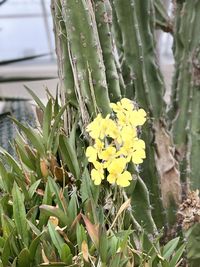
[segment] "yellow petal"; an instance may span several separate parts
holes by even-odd
[[[89,162],[93,162],[97,160],[97,151],[94,147],[90,146],[86,149],[86,157],[87,157]]]
[[[94,182],[95,185],[97,185],[101,184],[102,178],[102,174],[97,171],[96,169],[92,169],[91,173],[91,177]]]
[[[94,146],[98,152],[102,150],[104,148],[104,144],[100,139],[96,139],[95,142]]]
[[[144,124],[146,120],[146,112],[142,109],[138,109],[140,110],[134,110],[130,116],[130,121],[133,126],[140,126]]]
[[[134,150],[143,149],[145,149],[145,142],[141,139],[135,139],[133,147],[134,147]]]
[[[106,150],[102,151],[99,155],[99,158],[104,160],[107,161],[111,159],[115,156],[116,152],[116,148],[111,146],[109,147],[107,147]]]
[[[146,157],[145,150],[141,149],[139,149],[137,150],[132,153],[132,161],[134,164],[138,164],[142,163],[144,158]]]
[[[121,103],[123,108],[127,110],[132,111],[134,107],[132,101],[126,98],[124,98],[120,101]]]
[[[112,174],[109,174],[107,178],[107,181],[111,184],[112,184],[116,182],[116,176]]]
[[[117,185],[124,187],[126,187],[130,185],[130,181],[132,180],[132,176],[131,176],[130,172],[126,171],[125,172],[119,175],[118,175],[117,179],[116,183],[117,181]]]
[[[120,158],[112,160],[111,164],[109,165],[107,169],[108,169],[109,173],[116,174],[122,173],[126,165],[126,159],[124,158]]]

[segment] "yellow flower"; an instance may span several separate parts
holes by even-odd
[[[134,126],[141,126],[145,123],[146,119],[146,115],[147,115],[145,111],[142,109],[137,110],[132,111],[131,115],[130,113],[130,123]]]
[[[133,150],[134,150],[132,154],[132,162],[135,164],[139,164],[143,162],[144,161],[142,160],[146,158],[145,147],[145,142],[143,140],[139,139],[137,139],[134,144]]]
[[[104,172],[103,165],[100,163],[96,161],[96,162],[93,163],[95,168],[93,169],[92,169],[91,173],[91,177],[94,182],[95,185],[100,185],[102,180],[104,179]]]
[[[95,142],[94,147],[97,151],[97,153],[100,153],[104,147],[104,143],[99,139],[96,139]]]
[[[89,133],[90,136],[94,139],[104,139],[106,135],[114,139],[119,135],[119,131],[115,122],[109,118],[110,116],[111,115],[107,115],[106,118],[102,118],[102,117],[99,113],[94,120],[94,121],[89,124],[86,129]]]
[[[111,146],[108,147],[103,151],[99,154],[99,158],[105,161],[109,161],[113,159],[116,155],[116,148]]]
[[[115,174],[120,173],[122,173],[126,165],[126,159],[124,158],[116,158],[118,159],[114,159],[110,164],[107,169],[108,169],[109,173]]]
[[[118,176],[116,180],[117,185],[121,186],[122,187],[126,187],[130,185],[130,181],[132,180],[132,176],[131,176],[130,172],[126,171],[125,172],[119,175]]]
[[[143,149],[137,149],[139,150],[135,150],[132,154],[132,162],[135,164],[141,164],[146,157],[145,150]]]
[[[97,159],[97,151],[94,147],[90,146],[88,148],[87,146],[86,153],[86,157],[87,157],[89,162],[95,162]]]
[[[123,98],[122,100],[116,103],[117,104],[111,103],[110,105],[114,112],[119,113],[119,112],[123,112],[127,110],[128,111],[132,111],[134,107],[132,101],[126,98]]]
[[[137,126],[140,126],[144,124],[146,120],[146,112],[142,109],[136,110],[131,100],[124,98],[119,102],[110,104],[110,105],[114,112],[111,117],[109,113],[104,119],[100,113],[86,128],[86,129],[94,140],[93,146],[89,146],[86,151],[86,154],[88,161],[93,163],[94,167],[91,172],[91,177],[95,185],[99,185],[104,178],[104,168],[108,172],[107,181],[112,184],[115,183],[120,186],[125,187],[129,185],[132,178],[130,172],[126,171],[127,164],[131,161],[135,164],[141,164],[146,156],[145,151],[145,142],[137,137]]]
[[[106,126],[107,127],[105,132],[107,136],[111,137],[111,138],[115,139],[119,137],[120,133],[119,129],[114,121],[110,119],[107,119],[105,120]]]
[[[130,142],[133,142],[134,138],[137,136],[137,132],[135,127],[133,128],[132,126],[128,125],[124,126],[121,130],[121,138],[123,143],[128,142],[126,141]]]
[[[118,183],[116,184],[122,187],[126,187],[130,185],[130,181],[132,180],[132,177],[130,173],[131,172],[125,171],[122,173],[118,173],[112,174],[112,173],[108,175],[107,179],[109,183],[113,184],[114,183]]]
[[[112,184],[115,183],[116,183],[121,186],[124,187],[128,186],[130,184],[130,180],[132,180],[131,174],[127,171],[124,171],[124,170],[126,166],[126,159],[124,158],[116,158],[118,159],[114,159],[108,167],[109,174],[107,178],[107,181]]]
[[[94,139],[98,139],[100,135],[101,130],[101,126],[103,118],[102,118],[101,114],[98,114],[96,118],[87,126],[86,131],[88,131],[90,136]]]
[[[116,116],[117,116],[119,126],[123,126],[122,127],[126,125],[130,124],[129,112],[128,114],[128,112],[124,113],[126,112],[118,112]]]

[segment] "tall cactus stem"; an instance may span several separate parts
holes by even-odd
[[[70,44],[72,59],[75,63],[77,67],[77,73],[78,77],[79,85],[81,89],[84,100],[91,115],[94,115],[94,104],[92,105],[92,100],[89,83],[88,66],[91,72],[94,91],[96,102],[101,112],[105,115],[110,112],[108,91],[107,86],[105,71],[101,49],[93,10],[92,5],[90,0],[67,0],[62,0],[62,7],[67,33],[68,40]]]
[[[101,46],[106,73],[109,95],[111,102],[115,102],[122,98],[121,97],[121,93],[118,73],[117,71],[114,50],[114,43],[112,37],[111,31],[112,17],[112,10],[107,11],[108,7],[108,0],[100,1],[102,0],[95,0],[94,3],[94,7],[95,15]]]

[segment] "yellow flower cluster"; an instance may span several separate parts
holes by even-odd
[[[94,167],[90,173],[95,185],[99,185],[105,177],[105,171],[107,171],[107,181],[112,184],[116,183],[118,186],[127,187],[132,179],[131,173],[127,169],[127,165],[131,160],[134,164],[138,164],[142,163],[146,156],[145,153],[145,142],[137,137],[137,127],[143,125],[146,120],[146,112],[142,109],[136,109],[131,100],[124,98],[119,102],[110,104],[114,114],[108,114],[105,119],[100,114],[88,125],[86,129],[94,141],[94,145],[87,147],[86,154],[88,161],[92,163]]]

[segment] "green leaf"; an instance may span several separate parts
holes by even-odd
[[[38,151],[41,155],[44,155],[45,153],[44,145],[43,144],[43,140],[42,138],[37,131],[31,128],[30,126],[28,127],[25,126],[15,119],[13,117],[12,119],[19,128],[23,131],[27,138],[33,145]]]
[[[4,239],[7,239],[13,231],[15,227],[14,223],[7,215],[3,214],[2,213],[1,218],[2,227],[3,235]]]
[[[59,148],[61,153],[61,155],[63,159],[63,163],[67,165],[68,168],[73,175],[76,179],[80,179],[80,171],[79,164],[77,158],[76,152],[73,148],[69,140],[66,136],[62,135],[60,135],[60,144]]]
[[[64,241],[55,229],[53,224],[49,221],[48,224],[49,233],[51,238],[52,242],[58,251],[58,252],[60,256],[61,259],[62,253],[62,249],[64,242]]]
[[[77,210],[77,194],[78,193],[74,192],[71,197],[71,199],[68,206],[67,211],[67,215],[69,216],[70,224],[72,223],[77,216],[78,211]]]
[[[34,171],[35,171],[35,166],[33,162],[32,162],[27,154],[26,149],[25,151],[24,145],[21,144],[17,139],[16,137],[15,142],[16,151],[18,152],[18,155],[23,163],[24,164],[30,169]]]
[[[99,243],[99,252],[101,259],[102,262],[105,263],[107,262],[108,250],[108,242],[106,233],[105,230],[102,234],[101,232]]]
[[[77,242],[79,250],[80,252],[81,250],[81,246],[83,241],[86,241],[87,244],[87,237],[85,229],[82,224],[81,226],[78,222],[76,229],[76,234]]]
[[[38,247],[41,241],[41,238],[44,233],[43,231],[42,233],[38,235],[35,239],[33,239],[29,247],[30,256],[30,260],[33,261],[34,261],[34,260],[36,253]]]
[[[93,199],[91,200],[96,204],[97,204],[99,197],[99,192],[100,188],[99,186],[95,186],[92,180],[91,179],[89,172],[87,168],[85,168],[82,175],[81,182],[82,180],[81,187],[81,192],[82,202],[84,202],[89,199]]]
[[[44,212],[48,217],[53,216],[58,218],[59,220],[60,225],[61,223],[61,227],[65,227],[66,225],[70,226],[69,219],[67,215],[59,208],[53,206],[47,205],[41,205],[40,208],[41,212]]]
[[[120,266],[120,261],[121,257],[120,253],[116,253],[113,257],[111,262],[110,267],[113,267]]]
[[[31,264],[30,258],[30,254],[28,249],[26,248],[24,248],[20,253],[18,257],[18,266],[23,267],[30,267],[30,262]]]
[[[20,177],[22,178],[23,174],[21,169],[18,163],[7,151],[0,147],[0,153],[2,153],[6,158],[6,160],[10,167],[12,167],[12,168],[19,176]]]
[[[26,215],[26,219],[31,221],[32,223],[36,223],[35,222],[37,218],[39,209],[38,205],[34,205],[36,206],[31,206],[29,210],[28,210]]]
[[[54,106],[54,115],[57,116],[57,113],[58,115],[60,109],[59,102],[59,92],[58,94],[59,89],[57,85],[56,92],[56,96]]]
[[[6,239],[3,249],[1,257],[2,263],[3,261],[3,265],[4,267],[8,266],[8,263],[11,252],[10,251],[10,241],[12,234],[12,232],[9,237]]]
[[[43,199],[42,204],[51,205],[52,203],[52,194],[50,188],[50,183],[48,179],[46,186]],[[40,229],[47,224],[48,218],[50,216],[45,215],[47,214],[41,213],[39,219],[39,226],[38,226]]]
[[[177,238],[175,238],[168,242],[164,247],[162,255],[164,259],[169,260],[169,259],[174,252],[179,242],[179,238],[180,239],[178,236]]]
[[[61,260],[69,265],[73,264],[72,263],[72,259],[73,255],[72,256],[71,251],[68,245],[66,244],[67,243],[63,244],[61,252]]]
[[[3,163],[0,160],[0,176],[2,189],[3,189],[8,192],[10,193],[12,188],[12,181],[9,180],[8,177],[7,171]]]
[[[29,220],[27,220],[27,222],[29,226],[35,235],[37,235],[37,236],[41,234],[41,231]]]
[[[14,183],[13,190],[12,189],[13,201],[13,216],[15,221],[16,227],[18,233],[22,239],[23,242],[28,248],[29,242],[28,225],[26,219],[26,213],[24,203],[24,199],[23,195],[20,191],[16,183]]]
[[[51,126],[52,114],[52,101],[50,98],[49,100],[46,107],[44,111],[43,122],[43,137],[45,141],[45,143],[48,139],[50,131]]]
[[[33,91],[25,85],[24,86],[29,93],[32,97],[34,100],[43,111],[45,110],[45,106]]]
[[[54,180],[49,176],[48,179],[50,187],[50,191],[51,189],[52,194],[55,194],[56,201],[60,209],[64,211],[65,213],[65,208],[61,199],[60,192],[60,190],[58,184],[56,184]]]
[[[61,121],[61,117],[63,114],[65,110],[67,105],[64,105],[60,110],[58,114],[55,118],[52,128],[50,132],[50,134],[48,138],[47,145],[47,150],[50,151],[51,151],[54,138],[56,136],[57,130],[58,127]]]
[[[17,267],[17,257],[16,257],[13,262],[11,266],[12,267]]]
[[[200,225],[199,223],[195,223],[189,230],[187,230],[185,234],[187,242],[186,245],[187,254],[187,258],[188,258],[190,262],[190,260],[194,260],[198,262],[200,262]]]
[[[4,247],[5,243],[5,239],[2,237],[0,237],[0,252],[3,247]]]
[[[175,267],[178,262],[183,254],[184,250],[185,250],[185,246],[187,245],[184,244],[181,246],[180,247],[173,256],[172,260],[170,262],[169,267]]]
[[[42,179],[38,180],[30,186],[29,190],[28,191],[28,192],[30,199],[32,198],[38,187],[41,181],[41,180]]]

